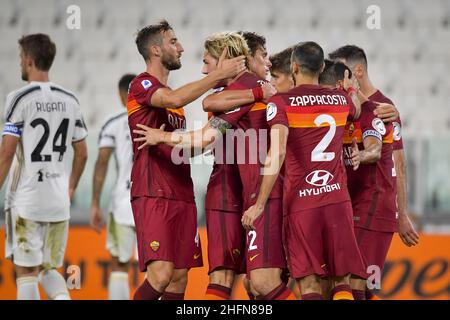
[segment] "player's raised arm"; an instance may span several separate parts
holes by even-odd
[[[202,79],[185,85],[175,90],[172,90],[168,88],[159,88],[152,96],[151,101],[151,105],[155,107],[168,108],[180,108],[193,101],[198,98],[221,81],[235,76],[245,70],[245,56],[240,56],[230,59],[225,59],[227,51],[224,49],[219,60],[218,68],[210,73]]]
[[[226,130],[232,128],[232,125],[228,122],[222,119],[213,116],[202,129],[186,132],[164,132],[164,126],[158,129],[151,128],[141,124],[136,125],[142,130],[133,130],[133,132],[142,136],[134,139],[135,142],[143,142],[138,149],[139,151],[145,147],[161,144],[165,144],[174,147],[201,149],[205,149],[211,145],[224,134]]]
[[[224,112],[229,111],[237,107],[251,103],[256,102],[267,100],[275,94],[276,94],[276,90],[274,86],[267,82],[259,86],[252,89],[240,90],[228,90],[208,95],[203,101],[203,110],[207,112]]]
[[[352,118],[354,119],[358,119],[360,117],[361,113],[361,104],[368,100],[367,99],[361,92],[358,88],[358,84],[356,78],[354,77],[350,78],[350,75],[349,70],[345,70],[344,75],[343,85],[343,89],[347,92],[353,103],[356,109],[354,114]]]

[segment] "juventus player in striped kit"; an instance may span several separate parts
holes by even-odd
[[[22,73],[22,79],[29,84],[11,93],[6,98],[5,116],[6,124],[4,128],[0,154],[0,188],[10,171],[5,204],[6,228],[6,257],[11,259],[14,264],[17,277],[17,299],[40,299],[38,281],[42,284],[48,298],[57,300],[70,299],[64,278],[55,270],[62,266],[67,239],[70,214],[70,204],[87,159],[87,150],[85,140],[87,132],[80,110],[79,102],[71,92],[49,81],[48,73],[56,53],[56,46],[46,34],[33,34],[22,37],[19,41]],[[67,153],[68,145],[74,149],[74,155],[71,171]]]
[[[106,177],[109,159],[113,154],[116,164],[117,176],[109,207],[107,234],[107,248],[111,255],[112,261],[112,271],[109,279],[108,290],[109,300],[129,300],[130,294],[128,275],[129,263],[132,257],[136,242],[135,226],[130,201],[130,179],[133,160],[132,144],[129,131],[127,111],[123,110],[114,114],[107,119],[101,129],[98,140],[99,150],[94,170],[92,204],[91,209],[91,226],[99,233],[103,227],[104,222],[100,204],[100,198],[104,181]],[[131,81],[135,78],[135,74],[125,74],[119,81],[119,91],[122,107],[126,107],[128,89]]]

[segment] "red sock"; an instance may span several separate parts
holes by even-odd
[[[164,292],[162,296],[161,295],[161,300],[184,300],[184,293],[180,293]]]
[[[332,290],[330,295],[332,300],[354,300],[354,298],[352,294],[352,291],[349,285],[339,285],[332,289]]]
[[[231,288],[230,288],[216,284],[209,284],[206,291],[205,298],[207,300],[229,300],[231,295]]]
[[[291,297],[292,293],[290,289],[286,287],[286,283],[281,283],[280,285],[271,291],[271,292],[264,296],[259,296],[258,295],[257,300],[291,300],[293,299],[288,299]]]
[[[323,300],[323,298],[321,294],[315,293],[311,293],[307,294],[302,294],[301,297],[302,300]]]
[[[158,300],[160,296],[164,293],[159,292],[151,286],[147,279],[145,279],[143,283],[139,286],[135,292],[133,300]]]
[[[366,300],[366,292],[363,290],[352,290],[352,293],[356,301],[357,300]]]

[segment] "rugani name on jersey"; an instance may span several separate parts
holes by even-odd
[[[37,112],[66,112],[67,110],[66,103],[61,101],[55,102],[39,102],[35,102]]]

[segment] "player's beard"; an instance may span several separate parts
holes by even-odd
[[[163,54],[162,60],[161,62],[164,67],[170,71],[175,70],[177,70],[181,68],[181,62],[179,58],[177,57],[171,57],[171,56],[167,54]]]

